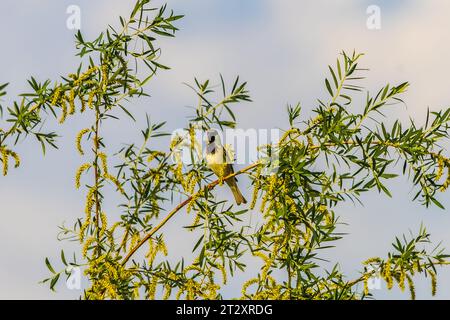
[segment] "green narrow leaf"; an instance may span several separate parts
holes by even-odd
[[[430,198],[433,203],[438,207],[441,209],[445,210],[445,208],[438,200],[433,197]]]
[[[53,268],[50,263],[49,259],[47,257],[45,260],[46,265],[50,272],[53,272],[51,273],[56,274],[55,270]]]
[[[331,88],[331,86],[328,80],[329,79],[325,79],[325,83],[328,91],[331,97],[335,96],[334,95],[333,92]]]
[[[55,291],[55,288],[54,288],[58,281],[60,276],[60,274],[58,274],[53,278],[52,279],[50,285],[50,289],[53,291]]]
[[[332,66],[328,66],[328,67],[333,78],[334,84],[335,84],[335,88],[338,89],[339,86],[338,83],[334,70],[330,67]]]

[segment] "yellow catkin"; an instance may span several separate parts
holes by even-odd
[[[412,279],[409,275],[406,275],[406,278],[407,280],[410,293],[411,300],[415,300],[416,299],[416,295],[414,283]]]
[[[180,163],[182,162],[178,163],[176,168],[175,169],[175,173],[174,171],[176,179],[183,185],[184,185],[184,179],[182,171],[182,163]]]
[[[186,289],[187,289],[186,300],[194,300],[197,291],[199,291],[201,292],[198,287],[198,283],[191,279],[190,278],[187,282]]]
[[[270,260],[268,256],[263,253],[259,251],[255,252],[254,251],[253,255],[262,259],[265,263],[269,261]]]
[[[3,174],[5,177],[8,173],[9,159],[8,150],[5,148],[1,148],[1,153],[3,165]]]
[[[157,285],[158,283],[158,278],[154,276],[151,281],[149,285],[147,290],[148,290],[147,296],[149,300],[154,300],[155,298]]]
[[[95,72],[98,68],[99,67],[95,66],[87,70],[85,73],[81,74],[79,78],[75,81],[74,82],[74,86],[78,86],[85,80],[90,77],[91,74]]]
[[[278,179],[277,175],[274,174],[270,177],[269,182],[268,189],[266,193],[267,195],[271,195],[274,194],[278,184]]]
[[[365,275],[363,279],[363,289],[364,295],[368,295],[369,294],[368,279],[369,279],[368,275]]]
[[[119,192],[122,194],[125,194],[125,191],[120,183],[117,178],[112,175],[108,173],[106,174],[104,174],[104,178],[108,180],[114,184]]]
[[[378,257],[373,257],[368,259],[363,263],[366,265],[368,265],[374,263],[378,263],[382,260]]]
[[[194,260],[194,264],[187,267],[183,270],[183,272],[185,275],[191,271],[198,271],[200,274],[202,271],[202,269],[196,265],[193,265],[198,262],[198,260],[197,258],[195,262]]]
[[[117,296],[117,291],[111,283],[106,279],[101,279],[99,282],[107,292],[111,298],[111,299],[115,299]]]
[[[154,183],[155,187],[159,186],[161,178],[161,175],[159,174],[155,174],[153,178],[154,179]]]
[[[91,212],[92,212],[93,205],[95,204],[95,199],[96,187],[91,187],[93,188],[90,188],[88,193],[86,197],[86,201],[85,210],[86,213]]]
[[[104,265],[108,272],[114,280],[120,279],[119,278],[119,273],[116,267],[111,264],[112,263],[107,262],[106,261]]]
[[[105,233],[107,229],[108,225],[107,218],[107,216],[103,211],[100,215],[101,223],[100,236],[103,236]]]
[[[82,256],[85,257],[86,257],[89,250],[89,248],[96,240],[95,236],[90,238],[88,238],[85,242],[82,249]]]
[[[81,225],[79,233],[79,240],[81,244],[84,240],[85,236],[85,232],[89,225],[90,225],[91,221],[91,213],[86,213],[86,218],[83,224]]]
[[[393,285],[393,280],[391,272],[391,261],[389,258],[384,265],[384,270],[383,275],[385,280],[387,284],[387,287],[389,290],[392,289]]]
[[[267,193],[263,196],[260,209],[260,212],[264,213],[266,210],[266,206],[268,198],[268,194]]]
[[[80,155],[84,155],[84,151],[83,151],[81,143],[84,135],[90,132],[91,130],[87,128],[82,130],[77,134],[76,139],[76,145],[77,151],[78,151]]]
[[[157,252],[156,248],[152,239],[150,239],[149,242],[149,249],[147,254],[146,257],[148,260],[149,265],[152,265],[157,254]]]
[[[335,222],[334,215],[333,211],[331,211],[325,210],[325,225],[330,226],[334,225]]]
[[[261,271],[261,277],[262,279],[266,279],[272,263],[272,259],[263,253],[259,251],[255,252],[254,251],[253,255],[258,257],[262,259],[264,261],[264,265]]]
[[[196,214],[196,215],[193,222],[192,221],[192,226],[196,226],[200,223],[201,217],[200,211],[199,210]],[[194,231],[194,228],[191,228],[190,231]]]
[[[276,258],[279,253],[279,249],[281,245],[282,246],[284,242],[283,240],[283,243],[276,243],[273,247],[270,258],[264,255],[263,254],[265,260],[265,264],[261,271],[261,278],[264,279],[268,278],[269,277],[268,274],[272,265]]]
[[[39,109],[41,106],[41,104],[36,104],[32,106],[28,111],[29,114],[31,114],[36,111],[37,111],[37,114],[39,114],[40,109]]]
[[[255,208],[258,196],[259,191],[259,187],[256,182],[255,184],[252,195],[252,200],[250,205],[250,209],[253,210]]]
[[[139,290],[140,286],[140,284],[139,283],[135,283],[133,290],[133,297],[134,299],[138,299],[140,296]]]
[[[415,260],[413,264],[412,275],[416,274],[414,273],[416,272],[421,272],[420,262],[416,260],[416,262]]]
[[[297,212],[297,207],[295,202],[290,196],[286,195],[285,196],[286,205],[289,209],[289,211],[293,213]],[[324,217],[326,218],[329,216],[327,215]]]
[[[212,283],[208,283],[206,291],[209,293],[205,296],[206,299],[211,300],[217,300],[217,291],[220,290],[220,286],[216,284]]]
[[[222,278],[222,282],[224,285],[227,284],[227,273],[224,266],[225,265],[219,264],[218,267],[221,272]]]
[[[137,232],[132,235],[131,240],[130,247],[133,248],[134,248],[139,241],[140,241],[140,237],[139,232],[138,234]]]
[[[103,92],[105,92],[107,88],[108,82],[108,68],[107,64],[103,64],[101,67],[102,75],[102,88]]]
[[[158,217],[160,212],[160,208],[157,199],[153,198],[151,200],[151,212],[154,217]]]
[[[92,90],[92,92],[91,90],[88,96],[88,100],[87,103],[89,108],[92,109],[94,108],[94,103],[93,105],[95,96],[97,93],[97,91],[96,90]]]
[[[165,156],[165,153],[163,152],[156,151],[152,152],[149,156],[148,155],[147,162],[150,162],[148,163],[152,162],[156,157],[161,156]]]
[[[311,228],[307,226],[306,225],[304,233],[302,235],[305,245],[311,240],[312,232]]]
[[[71,115],[75,114],[76,110],[75,103],[75,92],[72,88],[72,90],[70,90],[68,99],[69,105],[69,109],[68,113]]]
[[[124,233],[123,233],[119,248],[123,248],[124,251],[127,251],[127,246],[129,235],[129,231],[128,227]]]
[[[448,171],[447,178],[446,180],[440,189],[441,192],[445,192],[450,186],[450,165],[448,165],[447,169]]]
[[[181,297],[185,291],[184,288],[180,288],[176,295],[175,299],[178,300],[182,299],[181,298]]]
[[[60,98],[61,94],[61,89],[59,86],[54,92],[51,103],[52,106],[56,106]]]
[[[59,121],[59,123],[62,124],[64,123],[67,117],[67,103],[66,98],[64,95],[61,99],[61,108],[62,112]]]
[[[86,163],[82,165],[81,165],[78,169],[76,173],[75,179],[75,183],[76,189],[79,189],[81,186],[81,177],[84,172],[90,168],[91,168],[91,164],[90,163]]]
[[[107,157],[105,153],[101,152],[98,153],[98,158],[100,159],[102,167],[103,172],[106,176],[108,173],[108,168]]]
[[[400,273],[398,280],[399,288],[400,288],[402,292],[403,291],[405,290],[405,282],[406,274],[404,270],[402,269],[401,268]]]
[[[86,80],[88,81],[84,81],[83,84],[86,88],[89,87],[89,88],[93,88],[98,86],[98,82],[95,80]]]
[[[8,148],[1,147],[0,150],[3,166],[3,174],[5,177],[8,173],[9,167],[9,158],[11,157],[14,159],[15,163],[14,167],[16,168],[20,166],[20,159],[19,155],[15,152],[11,150],[6,149]]]
[[[439,156],[438,159],[438,169],[436,175],[435,181],[439,181],[442,177],[443,176],[444,168],[445,165],[444,160],[442,156]]]
[[[164,254],[165,257],[166,255],[167,257],[168,253],[167,247],[163,239],[160,239],[158,243],[157,250],[157,252],[160,252]]]
[[[284,143],[287,138],[293,133],[297,133],[300,131],[296,128],[294,128],[289,130],[284,133],[280,140],[280,144]]]
[[[14,159],[15,162],[14,167],[17,168],[20,166],[20,161],[21,163],[19,155],[15,152],[11,150],[8,151],[8,152],[10,156]]]
[[[175,150],[175,149],[183,140],[183,139],[180,135],[176,135],[171,141],[169,148],[171,150]]]
[[[86,197],[85,219],[83,223],[80,228],[79,235],[80,242],[84,242],[85,232],[87,228],[88,228],[91,223],[92,209],[95,202],[94,199],[95,192],[96,188],[91,188],[88,193]]]
[[[196,142],[195,131],[195,127],[191,125],[189,127],[189,134],[191,147],[195,146]]]
[[[262,169],[263,168],[261,164],[256,171],[255,180],[252,198],[250,209],[254,209],[256,205],[257,200],[260,187],[260,181]]]
[[[193,171],[191,173],[190,171],[190,176],[188,179],[189,182],[187,186],[187,192],[190,194],[194,193],[195,189],[195,187],[197,184],[199,180],[198,177],[197,172]]]
[[[164,291],[163,300],[168,300],[170,298],[172,291],[172,286],[171,288],[170,284],[166,284],[164,287]]]
[[[433,271],[429,271],[429,274],[431,278],[431,290],[432,296],[435,296],[437,291],[437,279],[436,275]]]
[[[190,213],[196,202],[201,196],[203,194],[200,192],[198,192],[193,195],[192,194],[192,198],[189,202],[186,208],[187,213]]]
[[[80,113],[84,113],[86,109],[86,102],[83,96],[80,95],[79,97],[81,104]]]
[[[117,222],[113,224],[111,228],[107,231],[107,235],[109,243],[111,248],[114,248],[116,245],[114,235],[115,230],[122,224],[121,222]]]
[[[244,297],[248,296],[247,291],[249,287],[260,282],[259,281],[257,278],[253,278],[255,279],[251,279],[245,282],[243,285],[241,292],[243,296]]]

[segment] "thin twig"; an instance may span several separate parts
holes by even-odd
[[[94,154],[95,158],[94,162],[95,180],[95,206],[96,226],[97,248],[97,255],[100,256],[100,212],[101,208],[100,205],[99,190],[98,192],[99,184],[99,179],[100,177],[99,170],[99,125],[100,119],[98,107],[97,106],[96,113],[96,117],[94,131]]]

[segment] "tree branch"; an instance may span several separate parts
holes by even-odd
[[[133,248],[130,251],[122,261],[121,264],[125,265],[129,260],[137,251],[143,245],[157,232],[178,212],[184,207],[191,202],[200,191],[195,194],[191,196],[184,201],[179,204],[156,226]],[[223,178],[224,181],[234,177],[241,174],[246,173],[261,164],[257,162],[245,168]],[[213,182],[207,185],[205,189],[211,190],[216,187],[219,183],[221,179],[218,179]]]
[[[346,285],[349,287],[352,287],[365,280],[365,278],[369,277],[369,278],[373,276],[377,273],[376,270],[372,270],[370,271],[363,274],[363,275],[356,279],[348,282],[347,283]],[[450,261],[439,261],[432,264],[440,266],[450,265]]]
[[[100,239],[100,219],[101,209],[99,193],[100,180],[99,163],[99,150],[100,146],[99,142],[100,136],[99,137],[100,121],[100,117],[98,107],[96,107],[96,115],[94,129],[94,155],[95,157],[94,162],[94,166],[95,192],[95,208],[96,226],[97,248],[97,256],[100,256],[101,252]]]

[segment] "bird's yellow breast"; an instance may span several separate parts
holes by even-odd
[[[206,157],[206,161],[208,166],[219,178],[225,176],[227,167],[227,163],[224,162],[224,158],[223,149],[221,148],[216,148],[216,152],[213,154],[207,154]]]

